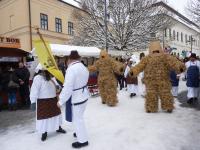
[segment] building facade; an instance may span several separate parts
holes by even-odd
[[[164,7],[169,13],[170,11],[172,21],[171,25],[170,25],[165,29],[159,33],[158,34],[157,36],[159,36],[162,42],[162,44],[165,49],[169,49],[173,51],[172,52],[183,57],[185,57],[186,53],[191,51],[195,53],[200,56],[200,27],[196,24],[169,6],[163,2],[159,2],[158,5],[159,6]]]
[[[38,27],[45,40],[49,41],[50,43],[61,44],[66,44],[79,33],[78,30],[78,19],[77,14],[86,14],[86,12],[78,7],[78,0],[70,0],[74,2],[72,3],[77,3],[77,5],[70,4],[61,0],[0,0],[0,16],[1,20],[0,29],[0,37],[8,38],[14,38],[20,40],[21,49],[27,51],[31,51],[34,46],[33,41],[40,38],[39,37],[36,32],[35,27]],[[180,54],[181,56],[182,52],[187,52],[191,51],[197,53],[197,55],[200,55],[200,28],[193,22],[163,2],[160,2],[156,5],[163,7],[168,11],[172,13],[173,24],[168,27],[164,30],[158,33],[158,35],[162,42],[163,47],[171,49],[175,53]]]
[[[10,37],[20,39],[21,49],[27,51],[31,51],[33,47],[33,40],[40,39],[36,32],[35,28],[38,27],[45,40],[49,41],[50,43],[63,44],[67,44],[69,40],[73,38],[79,32],[76,31],[77,25],[75,14],[78,11],[82,13],[86,13],[83,10],[68,3],[64,2],[60,0],[0,0],[0,16],[1,20],[0,29],[0,37]]]

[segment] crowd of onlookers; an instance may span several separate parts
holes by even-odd
[[[28,69],[26,68],[22,62],[19,62],[17,69],[11,66],[7,66],[3,68],[0,68],[0,110],[2,109],[3,105],[3,99],[7,97],[8,103],[9,104],[4,107],[6,107],[10,110],[15,110],[19,107],[29,107],[30,103],[29,96],[29,81],[30,73]],[[19,101],[17,101],[18,95],[19,97]]]
[[[0,111],[1,111],[3,104],[3,98],[7,97],[8,101],[8,105],[6,107],[10,110],[15,110],[19,107],[29,107],[30,103],[29,96],[29,81],[30,73],[29,71],[22,62],[19,62],[18,67],[7,66],[3,68],[0,68]],[[119,88],[121,90],[124,88],[128,89],[127,88],[127,80],[129,83],[128,76],[126,78],[125,75],[117,75],[116,73],[116,78],[118,82]],[[126,66],[130,67],[137,63],[135,59],[134,61],[131,57],[127,59],[125,59],[121,57],[116,57],[115,60],[120,62],[124,64]],[[182,58],[181,59],[179,55],[175,53],[170,54],[174,56],[181,61],[185,63],[189,61],[191,59],[188,57]],[[66,66],[64,63],[58,63],[58,66],[61,71],[65,74]],[[172,78],[176,76],[177,80],[175,82],[179,82],[179,76],[173,74],[175,73],[171,71],[170,76]],[[139,59],[141,60],[145,55],[143,54],[145,53],[140,53]],[[94,74],[89,75],[93,78],[98,76],[98,73]],[[131,96],[136,95],[136,91],[130,94],[133,95]],[[199,56],[196,56],[196,60],[200,60]],[[185,72],[185,76],[182,80],[186,80],[186,74]],[[87,65],[83,62],[85,61],[81,61],[86,67]],[[174,81],[172,79],[172,86]],[[136,84],[136,86],[138,82],[137,80]],[[173,90],[172,88],[172,94],[173,92],[174,88]],[[175,96],[177,96],[176,93]],[[96,83],[91,83],[94,84]]]

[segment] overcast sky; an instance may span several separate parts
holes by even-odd
[[[186,12],[185,8],[187,5],[188,1],[191,1],[189,0],[167,0],[169,5],[173,7],[173,8],[181,13],[187,17],[187,10]]]
[[[187,12],[184,10],[187,5],[187,2],[192,0],[167,0],[169,5],[174,8],[174,9],[178,11],[187,17]],[[62,0],[72,4],[73,5],[79,5],[75,2],[73,1],[75,0]]]

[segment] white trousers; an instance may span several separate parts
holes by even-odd
[[[130,94],[133,93],[139,94],[138,93],[138,85],[132,84],[127,84],[127,89]]]
[[[178,95],[178,86],[172,86],[171,92],[173,96],[177,97]]]
[[[77,141],[81,143],[87,142],[88,140],[87,133],[85,125],[84,118],[83,119],[85,109],[87,104],[87,102],[84,103],[79,105],[72,105],[72,121],[76,135],[77,135]]]
[[[188,91],[187,95],[188,99],[193,98],[193,97],[198,98],[199,92],[199,88],[188,87]]]
[[[145,96],[146,94],[146,89],[145,84],[141,83],[140,85],[139,83],[139,91],[141,92],[139,92],[141,96]]]

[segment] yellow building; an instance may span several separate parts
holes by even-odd
[[[15,38],[20,40],[21,49],[27,51],[31,51],[34,46],[33,45],[32,41],[39,38],[34,27],[39,27],[40,31],[43,36],[45,40],[49,41],[50,43],[65,44],[78,33],[76,29],[77,29],[76,17],[74,17],[76,12],[86,13],[83,10],[68,3],[64,2],[60,0],[0,0],[0,21],[1,19],[0,28],[0,37],[10,37]]]

